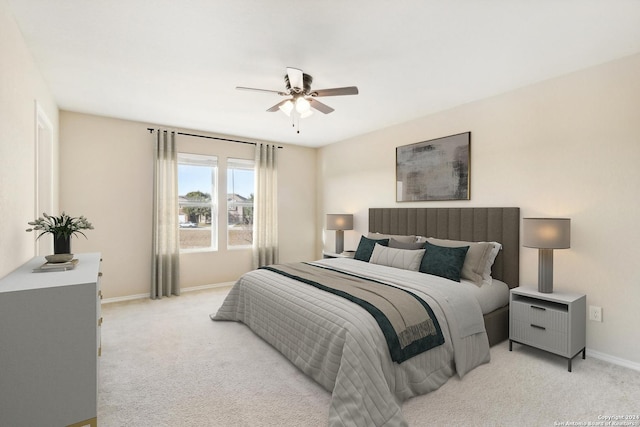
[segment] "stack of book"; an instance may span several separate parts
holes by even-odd
[[[34,269],[33,272],[42,272],[61,271],[65,271],[74,269],[78,262],[78,259],[72,259],[71,261],[58,263],[46,262],[40,266]]]

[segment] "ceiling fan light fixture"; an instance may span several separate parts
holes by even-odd
[[[315,99],[321,97],[352,95],[357,95],[359,92],[357,86],[342,87],[323,89],[311,91],[311,85],[313,81],[312,76],[297,68],[288,67],[284,76],[285,90],[281,91],[237,86],[236,89],[273,93],[289,98],[279,102],[266,110],[268,112],[275,112],[280,110],[291,119],[293,127],[297,129],[297,133],[300,133],[300,120],[311,116],[315,110],[327,115],[335,110],[333,108]]]

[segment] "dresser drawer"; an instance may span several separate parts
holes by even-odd
[[[543,328],[549,330],[553,330],[566,333],[568,326],[568,311],[566,306],[555,304],[549,304],[542,301],[512,300],[510,310],[513,320],[521,321],[525,323],[529,323]]]
[[[510,327],[510,339],[521,343],[530,345],[557,354],[564,356],[568,356],[568,333],[546,328],[523,320],[512,319]]]

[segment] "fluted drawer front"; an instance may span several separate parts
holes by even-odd
[[[568,337],[566,333],[544,327],[533,322],[525,321],[517,319],[513,319],[510,325],[510,338],[521,343],[530,345],[564,356],[568,356]]]
[[[558,310],[553,308],[546,307],[546,308],[539,305],[516,301],[512,301],[511,307],[513,319],[525,322],[529,322],[542,327],[565,333],[567,331],[568,321],[568,315],[567,311]]]

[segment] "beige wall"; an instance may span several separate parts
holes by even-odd
[[[39,72],[5,1],[0,0],[0,51],[2,55],[0,61],[0,219],[0,277],[4,276],[35,255],[34,234],[25,232],[28,221],[35,219],[35,111],[37,102],[53,125],[53,142],[54,156],[57,156],[57,135],[58,109],[46,84]],[[57,169],[54,167],[54,199],[57,198]]]
[[[587,294],[587,304],[603,307],[603,323],[587,321],[587,347],[591,350],[640,364],[640,342],[637,328],[640,322],[640,270],[637,266],[640,258],[639,194],[640,180],[640,54],[420,119],[321,148],[318,169],[320,186],[318,220],[321,225],[325,213],[351,212],[355,214],[355,231],[345,233],[345,249],[355,249],[360,235],[368,230],[367,211],[368,207],[455,206],[519,206],[523,217],[540,216],[572,218],[572,249],[554,251],[555,289]],[[471,200],[454,202],[395,203],[395,147],[471,130]],[[537,282],[537,253],[535,249],[521,248],[521,286],[534,286]],[[333,232],[324,231],[325,248],[333,248]]]
[[[95,229],[87,232],[88,239],[80,238],[72,240],[73,252],[101,251],[103,255],[103,293],[106,298],[148,294],[150,285],[151,259],[151,229],[153,178],[153,137],[146,129],[153,126],[142,123],[62,111],[60,115],[60,207],[75,215],[84,214],[94,225]],[[284,262],[314,259],[315,250],[315,183],[316,149],[287,146],[277,152],[279,156],[279,219],[280,259]],[[181,255],[181,287],[190,287],[236,280],[243,273],[251,269],[251,249],[227,250],[223,239],[217,252],[188,253]],[[220,157],[253,158],[253,146],[178,135],[178,146],[183,151],[215,154]],[[227,219],[223,215],[221,228]]]

